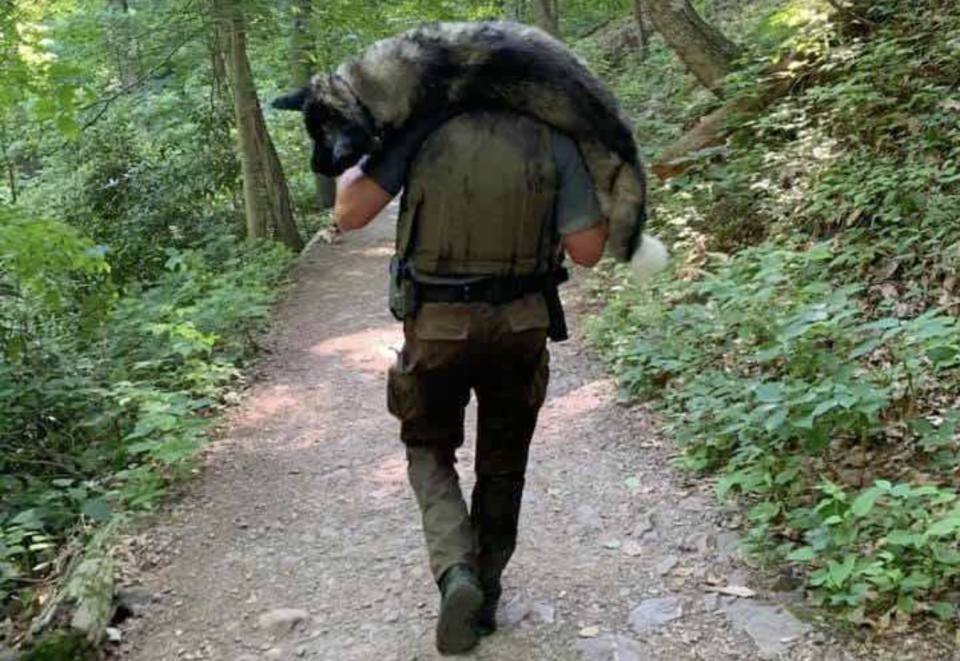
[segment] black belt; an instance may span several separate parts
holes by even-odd
[[[416,282],[418,298],[425,303],[485,303],[495,305],[502,305],[524,297],[529,294],[543,292],[547,282],[546,277],[526,277],[522,278],[490,278],[468,284],[454,285],[441,285]]]

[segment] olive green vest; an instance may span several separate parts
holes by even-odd
[[[459,116],[448,122],[426,141],[412,164],[402,203],[397,236],[397,254],[404,258],[417,276],[538,275],[549,272],[554,245],[553,218],[559,179],[554,160],[551,129],[520,115],[483,112]]]

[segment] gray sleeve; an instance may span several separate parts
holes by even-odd
[[[556,209],[557,228],[560,235],[565,236],[586,230],[600,223],[602,216],[596,196],[593,183],[577,147],[567,136],[555,133],[554,146],[554,156],[560,180]]]

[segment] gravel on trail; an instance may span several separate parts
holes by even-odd
[[[401,331],[386,309],[387,262],[392,250],[393,217],[388,213],[369,228],[331,245],[314,243],[292,272],[293,286],[280,305],[251,389],[245,393],[204,455],[205,469],[147,529],[123,541],[126,582],[141,591],[133,613],[121,625],[121,642],[107,647],[106,656],[140,661],[258,661],[263,660],[406,661],[439,659],[432,640],[439,596],[428,571],[416,505],[407,484],[397,422],[385,411],[385,373],[401,343]],[[647,410],[618,403],[617,385],[583,341],[584,317],[596,306],[580,279],[564,291],[573,340],[552,347],[552,381],[531,454],[518,550],[506,574],[499,631],[467,656],[480,660],[661,661],[747,661],[780,658],[795,661],[950,659],[954,653],[922,638],[895,640],[895,649],[866,645],[803,622],[802,594],[770,590],[775,579],[752,568],[739,549],[740,511],[717,503],[710,482],[670,467],[675,451]],[[472,452],[468,442],[458,463],[466,490],[472,489]]]

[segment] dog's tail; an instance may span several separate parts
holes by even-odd
[[[638,247],[631,258],[631,270],[642,279],[649,279],[662,271],[667,267],[669,260],[669,252],[661,241],[655,237],[644,234]]]

